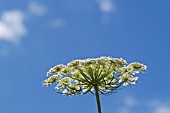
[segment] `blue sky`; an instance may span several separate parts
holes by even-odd
[[[97,113],[97,109],[94,95],[89,94],[84,96],[68,97],[55,93],[54,88],[53,87],[47,88],[42,88],[42,82],[46,77],[46,73],[49,69],[57,64],[62,63],[66,64],[68,62],[75,59],[80,59],[104,56],[108,56],[127,59],[127,63],[137,61],[146,64],[148,67],[147,73],[143,74],[139,74],[140,78],[138,84],[121,90],[119,92],[109,96],[101,96],[102,109],[103,113],[170,113],[170,93],[169,86],[170,74],[169,69],[170,55],[169,51],[170,47],[170,1],[168,0],[52,0],[48,1],[44,0],[16,0],[11,2],[11,0],[0,0],[0,113]]]

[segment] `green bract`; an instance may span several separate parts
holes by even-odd
[[[115,90],[121,87],[124,87],[133,84],[135,84],[138,79],[135,75],[146,70],[146,66],[137,62],[131,63],[127,65],[126,61],[121,58],[120,59],[116,58],[106,57],[101,57],[99,58],[90,58],[83,60],[76,60],[72,61],[66,65],[60,64],[50,69],[47,73],[47,75],[49,78],[45,80],[43,84],[44,86],[48,86],[52,84],[56,84],[55,88],[57,92],[66,95],[77,95],[86,94],[90,92],[95,94],[95,88],[97,85],[98,91],[102,94],[107,94],[115,92]]]

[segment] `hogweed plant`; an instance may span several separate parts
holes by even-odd
[[[127,62],[124,59],[120,58],[121,59],[116,58],[106,57],[101,57],[99,58],[90,58],[83,60],[74,60],[69,63],[66,65],[60,64],[50,69],[47,73],[48,79],[46,79],[43,83],[44,86],[49,86],[52,84],[56,84],[55,91],[61,94],[73,96],[74,95],[81,95],[85,94],[90,93],[94,94],[96,97],[96,101],[98,109],[98,113],[102,113],[101,109],[99,93],[105,95],[115,93],[118,89],[126,87],[126,86],[136,84],[138,77],[135,75],[139,73],[139,72],[143,72],[148,68],[144,65],[137,62],[130,63],[128,66]]]

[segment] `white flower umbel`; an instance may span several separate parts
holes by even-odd
[[[94,93],[94,86],[97,86],[98,90],[101,94],[107,94],[115,92],[115,91],[121,87],[127,86],[129,85],[136,84],[137,79],[139,78],[135,76],[140,72],[141,72],[145,71],[147,67],[144,65],[137,62],[133,62],[128,65],[127,64],[125,60],[121,58],[120,59],[116,58],[106,57],[102,57],[98,58],[90,58],[83,60],[74,60],[69,63],[66,65],[60,64],[50,69],[47,73],[48,79],[44,81],[44,86],[48,86],[52,84],[56,84],[55,88],[57,92],[66,95],[78,95],[90,93]]]
[[[136,84],[137,79],[139,78],[136,76],[139,72],[143,72],[148,68],[144,65],[137,62],[129,63],[131,64],[127,65],[126,61],[121,58],[120,59],[116,58],[106,57],[102,57],[98,58],[90,58],[83,60],[74,60],[69,63],[66,65],[60,64],[50,69],[47,73],[48,79],[44,80],[43,86],[49,86],[52,84],[56,84],[55,88],[57,92],[62,94],[65,95],[80,95],[89,93],[95,94],[98,109],[98,113],[102,113],[101,110],[100,100],[99,93],[102,94],[109,94],[113,93],[117,90],[126,86]]]

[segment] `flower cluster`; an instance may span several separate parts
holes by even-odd
[[[121,58],[120,59],[116,58],[106,57],[102,57],[98,58],[90,58],[83,60],[76,60],[72,61],[66,65],[60,64],[50,69],[47,73],[48,79],[45,80],[43,84],[44,86],[48,86],[55,83],[56,85],[55,90],[59,93],[66,95],[77,95],[86,94],[90,92],[95,94],[94,87],[97,86],[98,90],[101,94],[107,94],[115,92],[118,88],[127,86],[133,84],[135,84],[138,79],[139,78],[135,76],[140,72],[144,72],[145,71],[147,67],[144,65],[137,62],[131,63],[128,66],[125,60]]]

